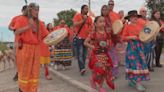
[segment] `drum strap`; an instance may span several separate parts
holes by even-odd
[[[80,32],[82,28],[86,22],[87,18],[82,24],[79,29],[76,35],[74,36],[78,36],[78,35]]]

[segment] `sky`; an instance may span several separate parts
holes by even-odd
[[[56,14],[62,10],[67,10],[72,8],[73,9],[77,11],[80,11],[81,5],[86,4],[88,4],[88,0],[27,0],[29,4],[30,2],[34,2],[38,3],[40,6],[40,11],[39,18],[47,23],[52,22],[54,17],[55,18],[56,18]],[[0,42],[1,40],[6,41],[14,41],[14,36],[12,32],[7,29],[7,27],[9,23],[12,18],[13,17],[17,15],[21,14],[21,9],[24,4],[25,6],[25,4],[24,0],[0,0]],[[120,10],[124,10],[126,14],[129,10],[137,10],[144,5],[145,0],[114,0],[115,2],[115,7],[114,9],[116,12]],[[108,3],[108,0],[91,0],[91,10],[97,15],[101,14],[100,13],[100,10],[101,6]]]

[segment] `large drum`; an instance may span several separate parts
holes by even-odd
[[[117,20],[112,24],[113,34],[118,34],[122,31],[123,25],[122,21],[121,20]]]
[[[71,65],[71,61],[73,57],[72,49],[55,49],[54,52],[54,61],[56,61],[61,62],[59,61],[64,62],[62,63],[66,66],[70,66]]]
[[[55,30],[52,32],[46,37],[45,36],[44,42],[45,44],[50,45],[55,45],[62,41],[66,36],[67,38],[68,33],[66,29],[65,28],[61,28],[56,30]]]
[[[139,39],[143,42],[149,42],[153,40],[157,35],[160,30],[160,25],[155,21],[151,21],[147,23],[144,28],[140,33],[139,35]]]

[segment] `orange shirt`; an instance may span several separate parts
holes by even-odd
[[[13,28],[11,31],[15,31],[15,25],[17,21],[22,15],[18,15],[18,16],[13,17],[9,25],[9,26]],[[19,38],[19,35],[15,35],[15,42],[17,42]]]
[[[143,18],[138,18],[138,24],[144,28],[144,27],[148,21],[149,20],[141,19]]]
[[[117,19],[121,19],[120,18],[119,14],[113,11],[111,11],[110,10],[109,15],[112,25],[114,22],[114,21],[119,20]]]
[[[160,20],[161,25],[164,25],[164,21]],[[164,32],[164,27],[160,30]]]
[[[137,24],[128,24],[130,25],[126,25],[123,30],[122,36],[123,40],[126,40],[126,37],[129,36],[137,36],[138,38],[140,31],[142,31],[143,28],[139,25]]]
[[[86,39],[89,33],[92,29],[93,24],[92,20],[90,16],[89,15],[85,23],[81,29],[80,34],[79,32],[78,37],[81,37],[82,39]],[[79,13],[80,14],[76,14],[73,19],[73,22],[78,22],[82,20],[83,19],[81,14]],[[81,26],[82,25],[77,25],[79,26],[75,26],[75,32],[77,33]]]
[[[40,48],[41,48],[40,51],[40,55],[44,57],[50,57],[50,55],[49,46],[42,42],[41,41]]]
[[[22,43],[29,44],[34,44],[38,45],[41,41],[48,33],[48,31],[45,26],[43,22],[39,21],[39,25],[40,23],[39,28],[39,36],[37,36],[37,33],[33,32],[32,29],[29,29],[24,32],[20,34],[20,39],[24,42]],[[23,27],[27,26],[29,22],[28,23],[29,19],[27,17],[23,16],[21,16],[17,21],[15,25],[16,30]]]

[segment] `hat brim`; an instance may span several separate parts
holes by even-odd
[[[128,19],[132,16],[137,16],[139,18],[143,17],[140,15],[129,15],[124,18],[127,19]]]

